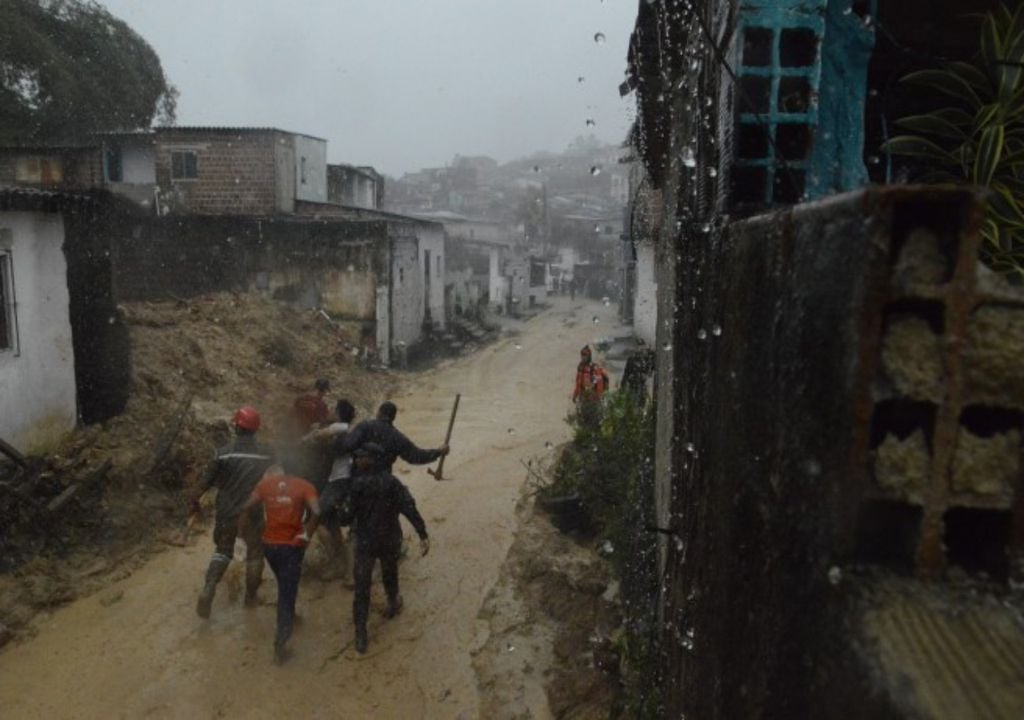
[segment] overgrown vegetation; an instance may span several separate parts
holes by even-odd
[[[905,77],[904,81],[936,91],[953,101],[949,106],[924,114],[902,118],[897,124],[916,134],[893,137],[884,147],[891,153],[921,159],[929,169],[921,181],[960,184],[966,183],[989,188],[992,193],[983,229],[982,259],[994,269],[1024,281],[1024,4],[1013,11],[1003,5],[982,18],[979,51],[972,62],[947,62],[941,68],[918,71]]]
[[[156,52],[141,36],[94,1],[86,0],[5,0],[0,3],[0,143],[25,143],[80,140],[90,132],[147,127],[156,119],[163,124],[173,123],[177,91],[167,80]]]
[[[589,531],[596,534],[612,562],[621,587],[624,628],[616,643],[620,657],[625,697],[621,712],[628,717],[657,717],[660,702],[657,670],[656,605],[658,590],[656,534],[649,529],[655,525],[654,488],[655,413],[652,405],[639,402],[630,392],[618,391],[607,395],[603,404],[573,414],[567,419],[574,429],[574,439],[563,450],[553,469],[551,483],[540,491],[541,502],[563,501],[554,512],[585,513]]]

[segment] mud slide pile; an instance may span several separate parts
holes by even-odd
[[[182,490],[200,477],[214,448],[228,439],[230,413],[244,402],[256,405],[264,415],[265,434],[272,440],[296,394],[306,391],[316,376],[330,378],[335,396],[352,399],[362,416],[395,386],[395,377],[359,366],[353,343],[359,332],[330,322],[316,312],[300,311],[259,296],[218,294],[180,301],[130,303],[121,307],[130,330],[132,353],[132,392],[125,413],[99,425],[81,428],[47,457],[29,459],[29,469],[7,470],[7,481],[23,493],[4,493],[0,534],[0,614],[0,646],[23,631],[31,617],[131,573],[150,554],[181,539],[186,513]]]

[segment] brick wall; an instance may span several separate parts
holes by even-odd
[[[156,177],[164,205],[173,212],[188,212],[200,214],[245,215],[270,215],[279,209],[275,194],[276,183],[275,160],[277,144],[288,143],[288,135],[275,131],[243,132],[197,131],[158,132],[156,147]],[[177,151],[196,152],[199,176],[195,179],[172,179],[172,153]]]

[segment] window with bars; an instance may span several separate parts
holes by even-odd
[[[744,5],[740,18],[737,72],[739,84],[735,91],[735,140],[731,185],[733,202],[738,205],[761,205],[799,202],[805,194],[818,108],[818,91],[821,73],[821,42],[824,31],[825,0],[785,0],[763,6]]]

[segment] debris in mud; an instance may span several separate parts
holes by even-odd
[[[497,583],[485,601],[477,618],[489,626],[489,638],[474,654],[473,663],[481,690],[483,717],[532,717],[551,713],[555,717],[608,718],[618,693],[618,656],[611,639],[622,620],[616,594],[609,592],[613,584],[610,565],[588,546],[568,538],[553,527],[545,515],[534,514],[532,502],[520,507],[520,526]]]
[[[0,464],[0,501],[0,614],[9,633],[20,634],[35,613],[97,590],[116,576],[125,576],[145,558],[136,550],[187,544],[186,508],[182,492],[200,479],[215,448],[229,439],[231,411],[250,402],[262,409],[265,438],[272,443],[285,425],[293,400],[316,377],[329,377],[338,397],[347,397],[365,418],[397,386],[394,376],[365,368],[351,353],[360,328],[322,322],[315,312],[302,311],[258,295],[219,293],[182,300],[128,303],[120,307],[131,334],[132,392],[123,415],[75,431],[47,458],[28,458],[24,464]]]
[[[124,590],[114,590],[103,595],[100,599],[100,604],[104,607],[110,607],[124,598]]]

